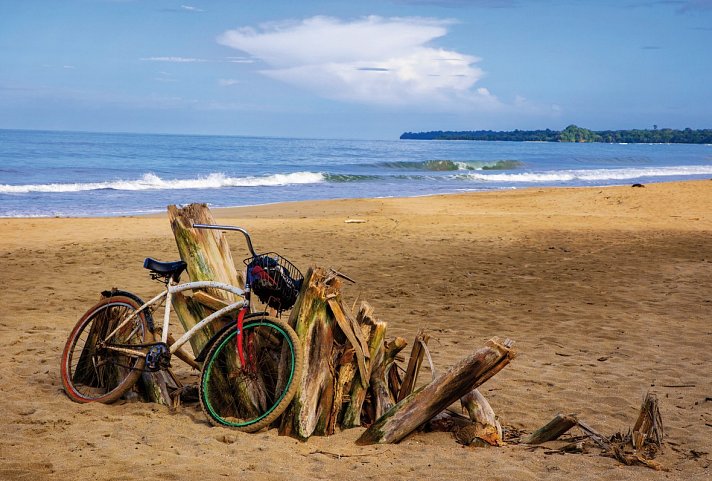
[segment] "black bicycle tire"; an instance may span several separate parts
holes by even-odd
[[[271,408],[254,420],[248,420],[241,423],[231,423],[216,413],[210,401],[207,387],[211,373],[212,366],[222,349],[234,349],[234,345],[228,342],[236,333],[236,325],[224,332],[213,344],[206,358],[199,385],[199,396],[201,407],[206,414],[211,424],[218,426],[227,426],[245,432],[256,432],[272,424],[288,407],[297,390],[303,366],[303,355],[300,341],[293,329],[285,322],[279,319],[264,315],[255,315],[247,318],[243,327],[243,332],[257,325],[272,327],[285,334],[288,338],[292,347],[291,351],[293,355],[293,368],[291,376],[284,388],[281,396]]]

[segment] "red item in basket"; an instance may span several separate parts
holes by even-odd
[[[254,266],[251,271],[254,278],[270,282],[274,285],[278,284],[269,274],[269,273],[259,266]]]

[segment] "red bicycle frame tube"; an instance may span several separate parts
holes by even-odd
[[[237,330],[236,345],[238,358],[240,362],[240,365],[243,369],[245,366],[244,352],[243,339],[243,328],[244,318],[249,308],[242,308],[239,312],[237,318]]]

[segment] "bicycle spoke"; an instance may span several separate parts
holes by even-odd
[[[235,344],[237,337],[235,331],[226,332],[209,354],[200,384],[202,405],[210,417],[218,423],[236,427],[246,431],[254,431],[269,424],[284,410],[295,390],[294,377],[296,371],[301,368],[294,346],[297,339],[295,334],[288,335],[286,330],[292,330],[280,321],[270,318],[263,318],[270,321],[246,323],[243,330],[243,348],[245,364],[241,366],[237,357]]]
[[[137,308],[133,300],[123,297],[114,297],[101,302],[86,314],[78,324],[68,342],[63,355],[62,379],[68,394],[76,401],[85,402],[96,400],[107,402],[113,401],[131,387],[140,374],[139,369],[143,367],[143,352],[136,349],[130,349],[130,345],[140,345],[144,343],[146,332],[145,318],[141,315],[135,316]],[[108,332],[112,335],[111,339],[105,339]],[[124,321],[133,315],[129,322]]]

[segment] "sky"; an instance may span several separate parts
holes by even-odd
[[[712,128],[712,0],[361,0],[357,1],[185,0],[0,0],[0,129],[22,129],[360,139],[396,139],[404,131],[463,130],[563,129],[570,123],[595,130],[641,128]]]

